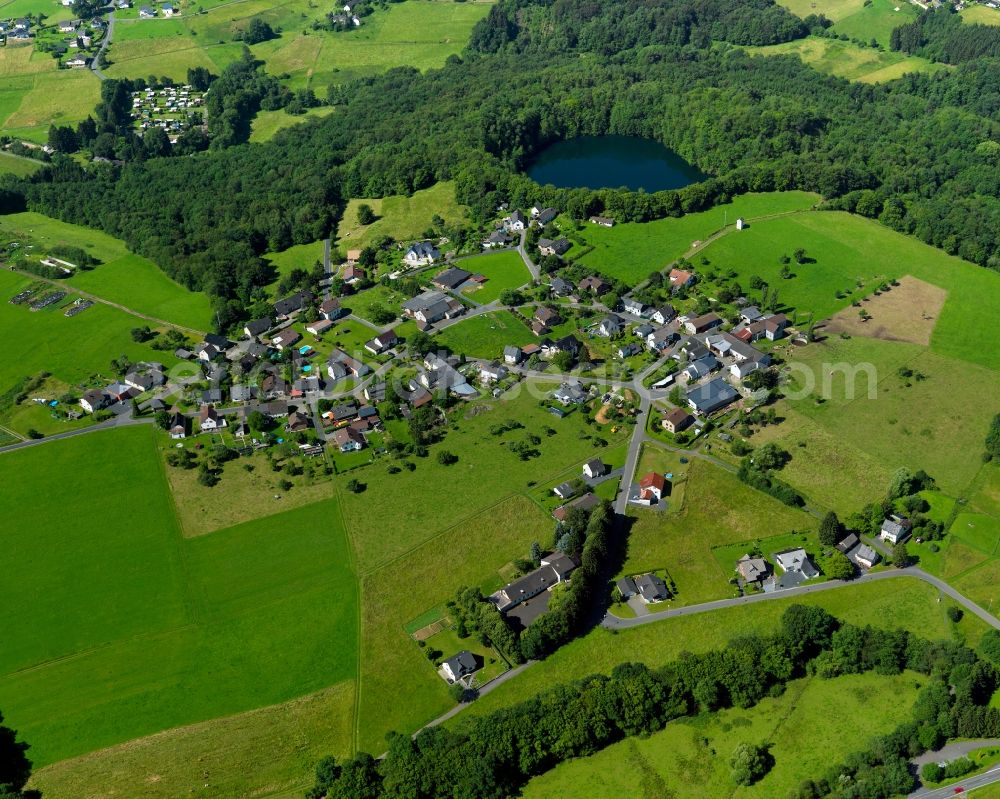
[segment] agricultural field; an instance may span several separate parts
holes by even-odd
[[[901,466],[926,469],[946,494],[961,495],[970,485],[982,467],[980,454],[988,423],[984,409],[992,408],[1000,390],[1000,372],[956,361],[915,345],[864,338],[830,338],[808,346],[787,350],[793,375],[789,390],[794,392],[813,382],[812,391],[799,391],[789,405],[836,439],[838,447],[842,442],[874,458],[892,471]],[[948,407],[947,418],[936,424],[924,415],[913,413],[914,408]],[[858,368],[857,378],[849,381],[830,365],[846,365],[850,369]],[[914,377],[903,377],[900,369],[913,371]],[[780,424],[775,434],[781,435]]]
[[[811,534],[817,525],[816,520],[803,511],[791,508],[743,484],[733,474],[700,459],[695,459],[686,468],[683,494],[680,501],[669,499],[667,512],[641,508],[630,511],[635,520],[630,530],[628,556],[622,570],[622,574],[636,574],[663,568],[668,570],[677,588],[677,595],[670,605],[686,605],[732,596],[734,590],[727,582],[733,576],[734,562],[726,570],[713,558],[713,548],[743,542],[748,548],[759,540],[796,531],[814,541]],[[658,454],[654,447],[646,447],[637,474],[641,475],[657,466]]]
[[[439,342],[453,352],[476,358],[500,358],[506,345],[522,346],[537,340],[524,323],[505,310],[483,314],[461,321],[444,329],[435,337]]]
[[[265,62],[271,74],[288,75],[288,85],[294,89],[310,87],[323,99],[327,86],[399,66],[412,66],[422,70],[442,66],[449,55],[460,53],[474,24],[487,13],[490,3],[479,1],[459,4],[437,0],[409,0],[369,15],[359,29],[337,33],[312,30],[312,23],[321,19],[324,11],[305,0],[292,0],[277,6],[257,0],[238,0],[228,3],[185,4],[180,18],[140,20],[135,12],[123,15],[116,25],[114,40],[108,52],[111,65],[106,71],[110,77],[144,77],[152,73],[182,80],[188,67],[204,66],[217,73],[240,55],[242,44],[233,38],[256,16],[266,21],[282,33],[278,38],[251,46],[254,55]]]
[[[283,110],[271,111],[259,111],[252,122],[251,142],[265,142],[270,140],[281,130],[316,119],[322,118],[333,112],[333,106],[321,106],[316,108],[308,109],[303,115],[290,115]]]
[[[122,305],[133,311],[160,319],[169,323],[198,330],[209,329],[211,321],[211,309],[207,294],[190,291],[172,280],[151,261],[129,251],[123,242],[103,232],[63,222],[32,212],[0,216],[0,235],[11,240],[26,240],[32,243],[38,255],[45,255],[47,247],[66,245],[80,248],[101,262],[91,270],[79,270],[65,281],[67,286],[85,291],[110,302]]]
[[[76,316],[67,318],[61,310],[69,303],[69,298],[59,307],[33,312],[24,306],[13,306],[6,300],[33,284],[32,279],[2,270],[0,274],[0,329],[4,336],[7,357],[0,359],[0,391],[9,388],[21,379],[46,370],[71,387],[100,380],[105,385],[115,379],[110,367],[111,359],[125,353],[131,360],[154,360],[170,365],[176,361],[171,352],[156,351],[148,344],[138,344],[131,339],[130,330],[144,321],[111,307],[99,303]]]
[[[920,9],[908,2],[898,2],[894,0],[873,0],[869,2],[862,0],[835,0],[819,3],[814,0],[781,0],[781,4],[803,19],[811,14],[822,14],[835,23],[830,30],[837,35],[845,34],[849,37],[867,42],[873,39],[887,49],[892,29],[910,21],[918,15]]]
[[[736,271],[736,279],[748,290],[751,276],[757,275],[779,290],[780,304],[800,314],[814,314],[820,320],[850,305],[852,300],[870,295],[882,281],[909,276],[947,290],[947,298],[934,325],[930,346],[935,353],[1000,370],[1000,356],[991,345],[993,334],[989,326],[981,323],[983,308],[1000,308],[1000,276],[871,221],[845,212],[823,212],[799,214],[752,223],[743,231],[719,237],[700,253],[710,260],[712,268]],[[800,248],[815,262],[791,265],[792,279],[780,278],[780,258]]]
[[[745,48],[751,54],[768,56],[781,55],[796,55],[806,64],[821,72],[854,81],[866,83],[878,83],[898,78],[907,73],[940,71],[946,67],[917,56],[909,56],[896,52],[860,46],[852,42],[822,37],[809,37],[777,45]]]
[[[462,260],[459,265],[470,272],[483,274],[489,280],[478,289],[471,289],[466,292],[470,299],[481,304],[488,304],[498,299],[504,290],[518,288],[531,282],[531,276],[517,250],[508,250],[503,252],[488,254]]]
[[[677,721],[649,737],[622,741],[585,758],[570,760],[530,782],[521,795],[528,799],[574,794],[580,785],[586,785],[588,798],[613,799],[622,796],[648,796],[651,789],[662,795],[671,794],[719,799],[786,796],[805,779],[814,776],[857,750],[874,735],[887,733],[911,717],[913,702],[927,677],[910,672],[889,677],[872,673],[827,679],[811,677],[793,681],[779,698],[767,698],[751,709],[729,709],[694,719]],[[749,788],[734,786],[727,757],[742,742],[757,744],[767,740],[776,764],[765,777]]]
[[[381,236],[389,236],[398,241],[404,242],[422,238],[425,232],[432,224],[435,214],[451,224],[460,223],[465,217],[467,209],[456,202],[454,194],[454,182],[444,181],[423,190],[415,192],[412,196],[394,195],[383,198],[353,199],[349,201],[339,225],[334,241],[343,255],[350,249],[361,249]],[[376,221],[366,226],[358,224],[357,211],[360,204],[369,204],[376,215]]]
[[[0,152],[0,174],[6,174],[13,175],[17,177],[27,177],[39,170],[44,163],[28,158],[15,155],[5,152]]]
[[[967,5],[961,12],[962,17],[966,22],[974,24],[993,25],[993,26],[1000,25],[1000,10],[979,4]]]
[[[332,501],[187,541],[180,539],[150,428],[133,428],[61,442],[4,456],[0,468],[9,507],[19,510],[0,526],[0,533],[19,555],[22,568],[4,587],[3,624],[8,632],[0,666],[0,702],[6,714],[31,739],[33,758],[39,766],[170,728],[284,702],[353,677],[356,622],[354,581],[346,539]],[[107,505],[107,496],[115,496],[115,508],[130,507],[127,524],[109,523],[122,515]],[[39,502],[36,488],[43,479],[48,487],[44,504]],[[55,551],[65,556],[54,560],[41,554]]]
[[[690,250],[695,242],[704,242],[741,216],[749,221],[773,215],[793,213],[811,208],[820,200],[817,195],[804,192],[793,191],[742,195],[727,204],[723,204],[706,211],[644,223],[624,223],[608,228],[587,224],[576,232],[584,243],[582,249],[590,248],[588,252],[577,258],[578,262],[609,276],[617,277],[629,284],[646,279],[650,272],[661,269]]]

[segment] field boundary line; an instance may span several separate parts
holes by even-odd
[[[342,498],[338,481],[334,481],[334,490],[337,508],[346,542],[351,568],[355,576],[354,582],[356,613],[357,641],[355,663],[355,684],[353,710],[353,719],[351,737],[351,751],[357,752],[360,736],[360,713],[362,682],[362,655],[364,631],[364,615],[362,609],[362,597],[361,582],[363,578],[357,567],[357,554],[355,550],[354,541],[349,529],[344,515]]]

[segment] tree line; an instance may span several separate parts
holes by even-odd
[[[931,677],[915,703],[912,719],[795,791],[795,798],[884,799],[917,787],[906,760],[954,736],[979,737],[1000,733],[1000,712],[988,705],[1000,677],[993,662],[956,642],[932,642],[902,630],[886,631],[842,623],[821,608],[793,605],[786,610],[772,635],[739,636],[723,648],[696,655],[687,653],[657,670],[638,663],[622,663],[608,675],[594,675],[549,689],[528,700],[466,721],[451,729],[439,726],[422,731],[416,737],[390,732],[387,753],[378,761],[364,752],[341,762],[326,757],[317,768],[317,780],[307,799],[359,799],[456,797],[495,799],[515,795],[528,780],[571,758],[587,756],[628,737],[650,735],[676,719],[729,707],[750,708],[766,697],[781,695],[789,681],[813,673],[824,679],[847,673],[900,674],[905,668]],[[733,780],[744,784],[760,777],[769,765],[765,746],[732,754]],[[991,638],[990,652],[1000,648]]]

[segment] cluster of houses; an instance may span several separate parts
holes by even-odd
[[[519,210],[514,211],[500,221],[495,228],[482,242],[482,248],[491,249],[510,246],[515,240],[519,238],[521,233],[531,227],[541,228],[553,221],[558,215],[558,210],[554,208],[536,206],[531,208],[528,216]],[[537,242],[541,255],[555,255],[562,256],[571,246],[570,242],[564,238],[553,240],[542,238]]]
[[[667,600],[670,594],[664,580],[654,573],[647,573],[640,575],[623,577],[616,581],[616,590],[623,601],[628,601],[634,597],[638,598],[647,605]]]
[[[355,0],[348,0],[350,1],[342,5],[339,9],[327,14],[327,18],[330,24],[335,28],[343,30],[353,28],[360,27],[362,23],[360,13],[363,3]]]
[[[792,548],[774,554],[773,558],[780,573],[774,573],[769,562],[762,557],[745,554],[736,562],[736,569],[738,584],[743,589],[753,588],[768,593],[795,587],[806,581],[820,577],[820,572],[803,548]]]
[[[0,35],[4,40],[21,41],[29,41],[32,37],[31,21],[26,18],[20,18],[16,19],[8,19],[0,20]]]
[[[107,29],[107,22],[98,16],[86,21],[76,20],[65,20],[58,23],[58,31],[65,36],[59,50],[63,52],[74,51],[63,63],[70,68],[79,68],[88,66],[92,60],[87,51],[97,46],[103,38]]]
[[[159,5],[159,7],[151,5],[141,5],[138,12],[139,19],[151,19],[155,18],[160,14],[167,19],[180,14],[180,6],[169,1]]]
[[[467,307],[458,299],[439,291],[427,291],[401,304],[403,313],[408,317],[416,321],[418,329],[427,330],[433,327],[435,323],[456,318],[466,313]]]
[[[137,128],[144,131],[150,128],[158,127],[176,135],[191,126],[196,110],[204,105],[204,93],[196,91],[189,85],[176,86],[171,86],[158,89],[148,88],[144,90],[133,92],[131,117]]]
[[[156,362],[143,362],[134,365],[131,371],[120,381],[116,381],[101,389],[90,389],[83,394],[79,401],[81,408],[89,414],[107,410],[116,415],[129,412],[131,408],[131,401],[142,394],[165,384],[166,380],[164,366]]]

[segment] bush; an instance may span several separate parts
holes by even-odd
[[[768,751],[767,746],[744,743],[737,747],[730,759],[731,772],[732,780],[739,785],[748,786],[760,780],[770,769],[773,764],[773,758]]]
[[[437,462],[442,465],[452,465],[458,461],[458,456],[451,452],[446,450],[440,450],[437,455]]]
[[[931,784],[941,782],[944,777],[945,769],[936,762],[926,763],[922,768],[920,775],[922,781],[926,784]]]
[[[956,606],[950,606],[947,610],[947,616],[952,622],[957,623],[962,619],[964,614],[962,609]]]

